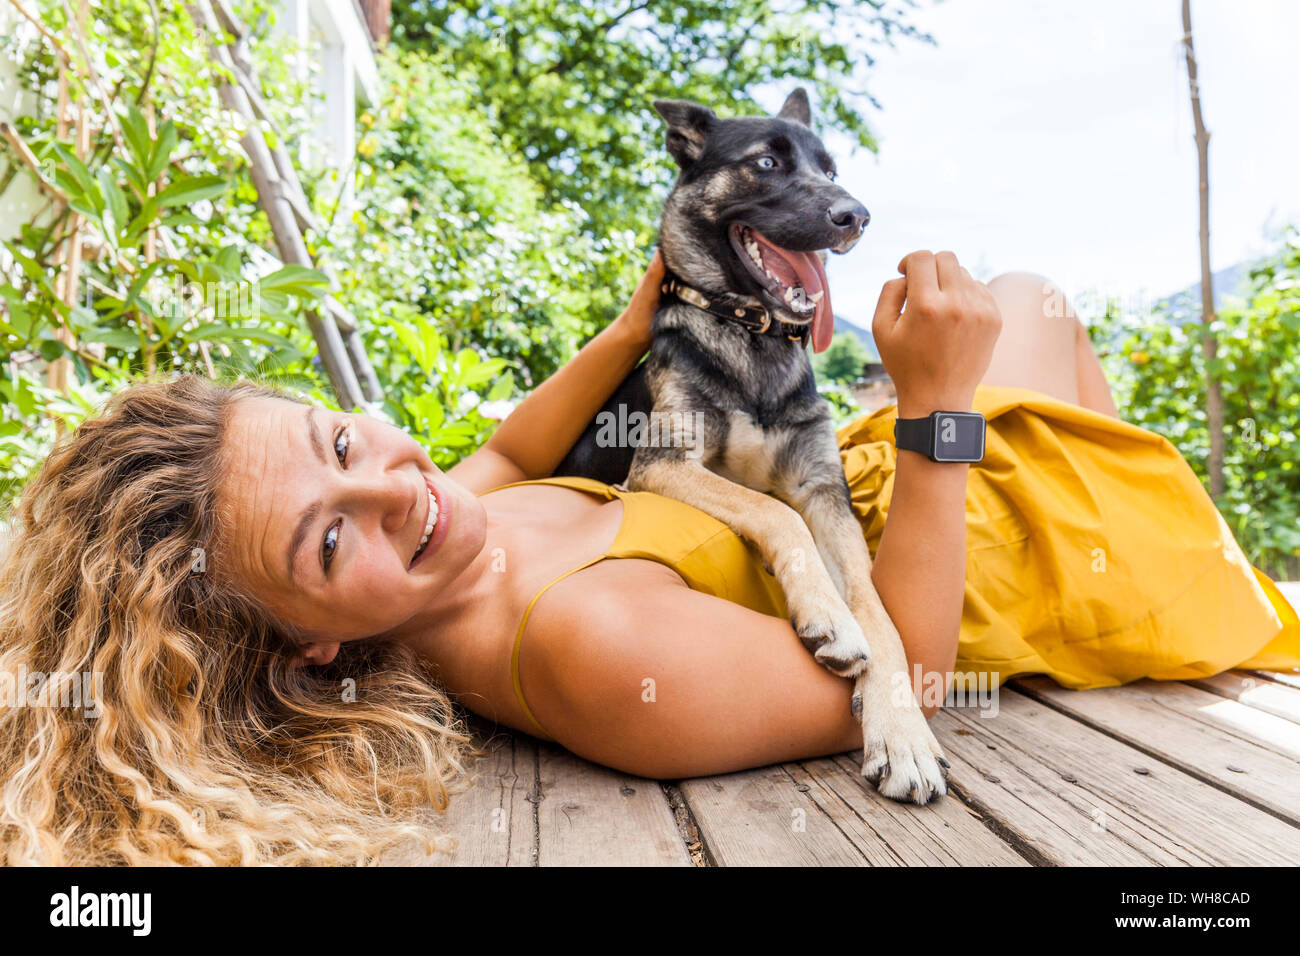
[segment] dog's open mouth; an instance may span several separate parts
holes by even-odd
[[[736,222],[730,227],[729,238],[739,260],[771,298],[781,303],[794,315],[812,323],[811,340],[815,352],[821,352],[828,346],[833,335],[833,313],[830,302],[827,277],[821,261],[815,252],[795,252],[777,246],[752,227]]]

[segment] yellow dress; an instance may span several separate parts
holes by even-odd
[[[980,386],[973,406],[988,419],[985,459],[971,468],[966,500],[967,570],[956,670],[988,673],[995,683],[1017,674],[1044,673],[1066,687],[1079,689],[1121,684],[1144,677],[1173,680],[1212,675],[1234,667],[1300,668],[1300,618],[1268,578],[1250,566],[1195,474],[1167,440],[1146,430],[1027,389]],[[673,568],[690,587],[783,619],[788,616],[783,593],[752,547],[719,521],[686,504],[651,493],[625,491],[588,478],[547,478],[534,483],[556,484],[623,501],[625,516],[609,551],[557,577],[533,597],[518,627],[510,666],[518,700],[542,736],[548,736],[527,705],[518,667],[519,650],[531,608],[552,584],[600,560],[629,557],[654,560]],[[892,406],[845,425],[837,435],[855,512],[874,556],[888,514],[896,459]]]

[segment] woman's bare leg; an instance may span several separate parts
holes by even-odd
[[[1087,331],[1081,322],[1078,326],[1076,350],[1078,391],[1080,404],[1085,407],[1119,419],[1120,415],[1112,393],[1097,355],[1091,344]]]
[[[1019,272],[1000,275],[987,284],[1002,312],[1003,327],[984,380],[985,384],[1034,389],[1056,398],[1116,417],[1118,412],[1096,355],[1091,346],[1087,333],[1061,289],[1049,280],[1035,274]]]

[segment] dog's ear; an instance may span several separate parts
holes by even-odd
[[[691,102],[678,100],[654,100],[653,107],[667,123],[666,146],[680,168],[685,169],[702,155],[709,132],[717,117],[710,109]]]
[[[806,126],[811,126],[811,110],[808,96],[806,90],[802,87],[797,87],[788,97],[777,115],[780,118],[799,123]]]

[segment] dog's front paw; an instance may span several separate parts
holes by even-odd
[[[883,706],[863,705],[866,698],[865,678],[859,678],[854,697],[854,706],[863,710],[864,761],[861,774],[874,784],[882,795],[894,800],[923,805],[946,794],[946,771],[948,764],[919,707],[886,701]]]
[[[816,660],[833,673],[843,677],[855,677],[865,672],[870,662],[871,652],[863,631],[851,614],[824,613],[792,621],[795,630],[802,643],[813,653]]]

